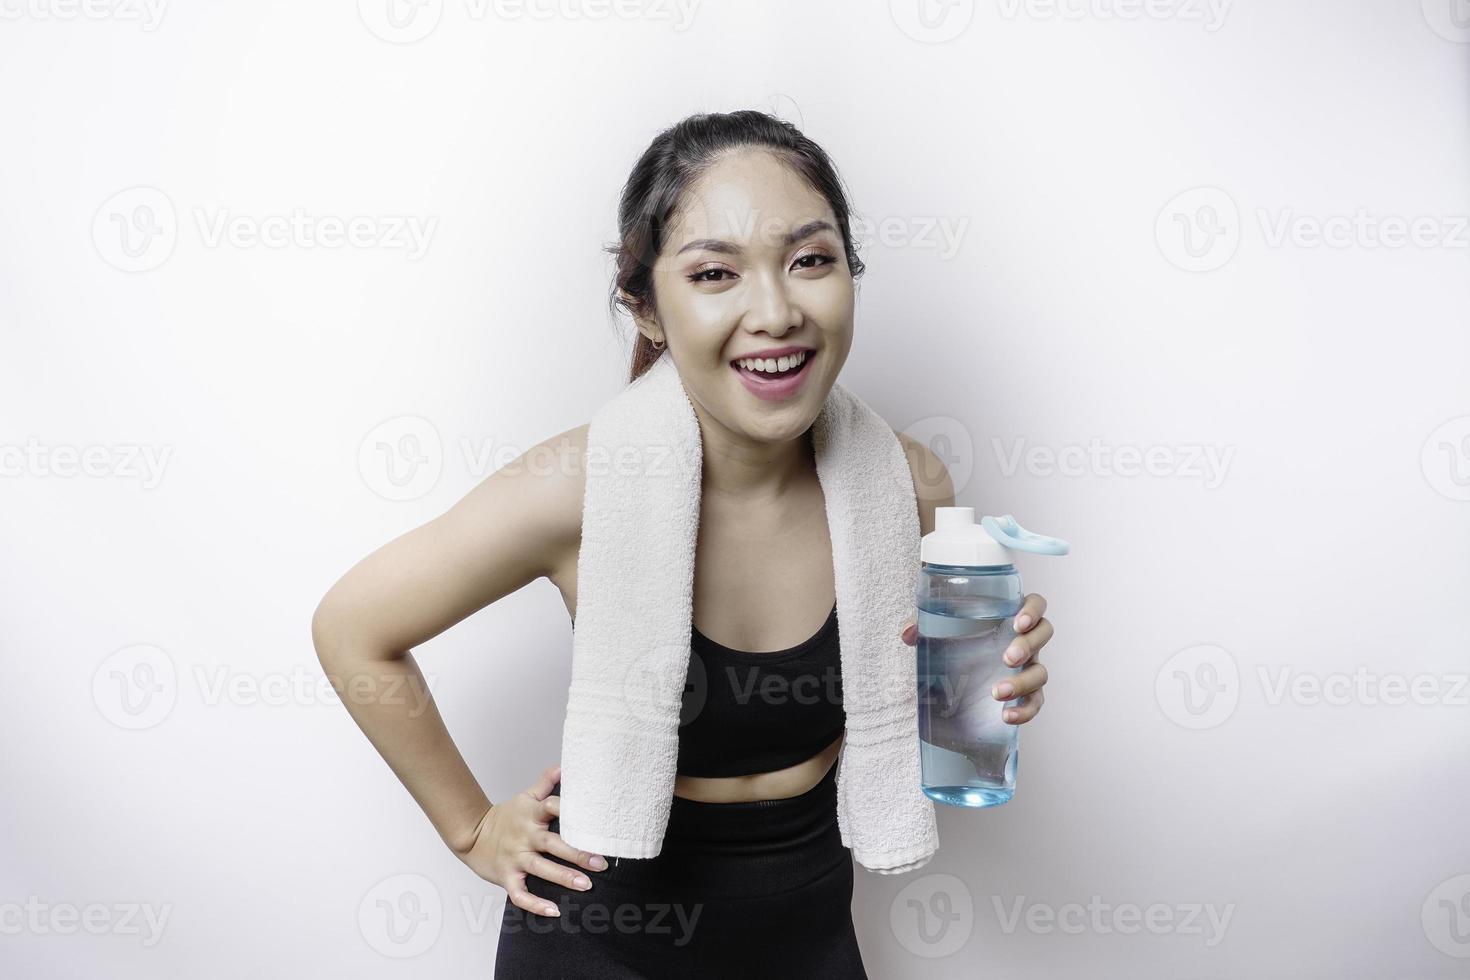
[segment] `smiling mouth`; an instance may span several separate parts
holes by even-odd
[[[741,375],[757,382],[772,382],[790,378],[801,373],[806,366],[813,360],[817,353],[814,349],[801,352],[800,360],[794,360],[783,370],[770,371],[762,370],[753,370],[743,365],[739,360],[732,362],[732,367]]]

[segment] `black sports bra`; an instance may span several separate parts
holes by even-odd
[[[816,634],[794,647],[766,653],[736,650],[717,643],[692,627],[689,667],[682,704],[677,770],[681,775],[719,777],[743,775],[780,770],[814,756],[842,733],[844,726],[836,605]]]

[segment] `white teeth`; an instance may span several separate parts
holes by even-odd
[[[767,358],[761,359],[745,358],[736,362],[740,367],[750,370],[759,372],[774,373],[787,370],[803,363],[806,358],[808,352],[802,351],[792,355],[785,356],[778,358]]]

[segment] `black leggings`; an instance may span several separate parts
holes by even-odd
[[[624,980],[800,977],[804,980],[866,980],[852,921],[853,866],[849,850],[842,845],[836,820],[835,762],[817,785],[799,797],[736,803],[706,803],[674,796],[661,854],[651,859],[610,858],[606,871],[585,871],[593,887],[584,892],[527,874],[527,890],[559,906],[560,918],[525,911],[507,900],[503,916],[494,973],[495,980]],[[551,820],[550,830],[559,832],[559,819]],[[549,853],[555,863],[573,866]]]

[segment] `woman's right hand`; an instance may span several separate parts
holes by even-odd
[[[527,911],[552,916],[560,916],[558,907],[526,890],[526,874],[578,890],[591,888],[590,880],[575,869],[558,863],[547,857],[548,853],[592,871],[606,870],[607,864],[604,857],[570,847],[549,825],[552,819],[559,816],[560,797],[551,794],[560,777],[561,765],[557,764],[544,770],[534,785],[491,807],[482,818],[470,847],[463,852],[455,851],[461,860],[481,877],[506,889],[508,901]]]

